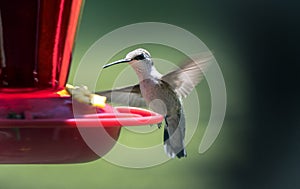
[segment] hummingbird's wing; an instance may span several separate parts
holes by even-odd
[[[208,55],[210,56],[202,57],[193,57],[195,58],[189,60],[184,64],[177,69],[163,76],[162,77],[161,79],[168,83],[177,93],[179,95],[183,97],[186,97],[193,89],[203,78],[204,76],[204,72],[207,68],[211,59],[212,59],[212,55]]]
[[[138,83],[137,85],[124,87],[125,88],[120,88],[111,90],[96,92],[96,94],[107,97],[107,102],[111,102],[117,104],[129,106],[140,107],[146,107],[146,103],[143,97],[142,97],[139,85]]]

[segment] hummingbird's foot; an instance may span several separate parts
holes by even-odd
[[[157,124],[158,129],[160,129],[162,125],[162,122]],[[151,127],[155,124],[150,124],[150,128]]]

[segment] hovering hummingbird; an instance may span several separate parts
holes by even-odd
[[[200,81],[204,77],[203,73],[212,57],[210,56],[194,58],[188,61],[176,70],[173,71],[165,75],[160,74],[155,67],[150,54],[147,50],[139,48],[127,54],[125,58],[103,66],[103,68],[122,63],[129,63],[132,67],[138,76],[139,84],[122,88],[99,92],[97,94],[107,97],[107,101],[111,101],[115,103],[124,104],[131,106],[143,107],[147,105],[150,109],[164,116],[165,120],[164,135],[164,148],[169,157],[173,158],[176,156],[179,158],[187,156],[184,145],[185,129],[185,119],[181,97],[186,97]],[[159,123],[157,127],[161,128],[161,123]]]

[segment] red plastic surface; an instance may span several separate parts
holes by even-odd
[[[5,56],[5,62],[0,62],[0,87],[11,88],[21,87],[54,88],[64,87],[68,76],[72,53],[79,15],[81,11],[83,0],[12,0],[1,0],[0,3],[2,32],[0,34],[3,39],[3,46],[0,45],[1,52],[0,57]]]

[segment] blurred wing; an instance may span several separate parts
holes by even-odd
[[[142,97],[139,85],[138,83],[137,85],[111,90],[96,92],[96,94],[107,97],[107,102],[109,102],[122,105],[138,107],[146,107],[146,104],[144,98]]]
[[[177,93],[179,95],[183,97],[186,97],[193,89],[203,78],[204,77],[204,73],[206,70],[212,57],[212,55],[208,55],[210,56],[202,57],[193,57],[195,58],[189,60],[184,64],[177,69],[163,76],[161,79],[168,83]]]

